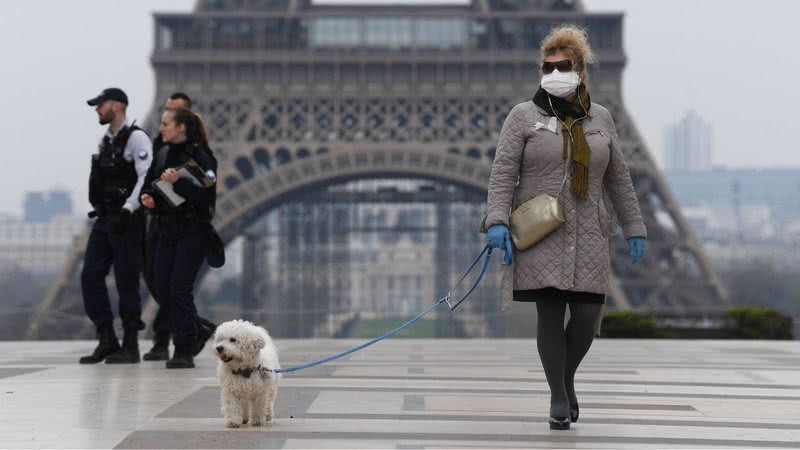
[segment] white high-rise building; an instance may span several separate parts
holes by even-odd
[[[693,111],[689,111],[679,122],[665,127],[664,138],[664,152],[663,157],[664,169],[668,171],[684,171],[707,170],[711,169],[712,163],[711,149],[712,145],[712,128],[700,116]]]

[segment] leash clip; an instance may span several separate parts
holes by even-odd
[[[452,297],[452,292],[448,292],[444,298],[444,300],[447,304],[451,311],[452,309],[453,311],[453,306],[450,301]]]

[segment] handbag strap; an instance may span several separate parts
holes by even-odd
[[[559,190],[555,199],[559,199],[569,177],[569,172],[568,168],[572,156],[572,145],[574,141],[571,130],[561,119],[555,116],[568,132],[570,137],[570,143],[567,156],[564,165],[564,176]],[[524,161],[525,149],[527,146],[528,137],[524,142],[519,166],[520,173],[517,180],[517,188],[515,188],[512,200],[512,205],[516,205],[516,199],[518,191],[518,187],[521,176],[522,168]],[[552,109],[552,102],[548,94],[548,100]],[[533,103],[533,111],[538,107]],[[588,114],[581,118],[581,119],[585,118]]]
[[[570,140],[570,144],[568,147],[568,151],[566,159],[565,157],[564,170],[564,177],[561,184],[559,191],[556,198],[560,198],[560,196],[566,184],[567,179],[570,178],[568,168],[572,158],[572,152],[574,144],[574,137],[572,133],[571,127],[568,127],[565,122],[558,117],[558,115],[555,115],[556,119],[562,124],[564,129],[568,132]],[[548,93],[547,97],[551,108],[551,111],[555,111],[552,102],[550,95]],[[588,116],[584,108],[584,116],[574,121],[573,120],[573,124],[580,120],[582,120]]]

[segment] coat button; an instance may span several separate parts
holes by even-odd
[[[575,250],[574,249],[574,246],[570,246],[569,249],[571,251]]]

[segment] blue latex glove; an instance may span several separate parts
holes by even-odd
[[[630,255],[634,263],[638,262],[644,255],[646,250],[646,239],[639,237],[632,237],[627,239],[629,255]]]
[[[505,261],[506,265],[510,265],[513,259],[512,250],[512,242],[507,225],[501,224],[491,225],[487,231],[487,243],[491,249],[498,248],[503,248],[505,251]]]

